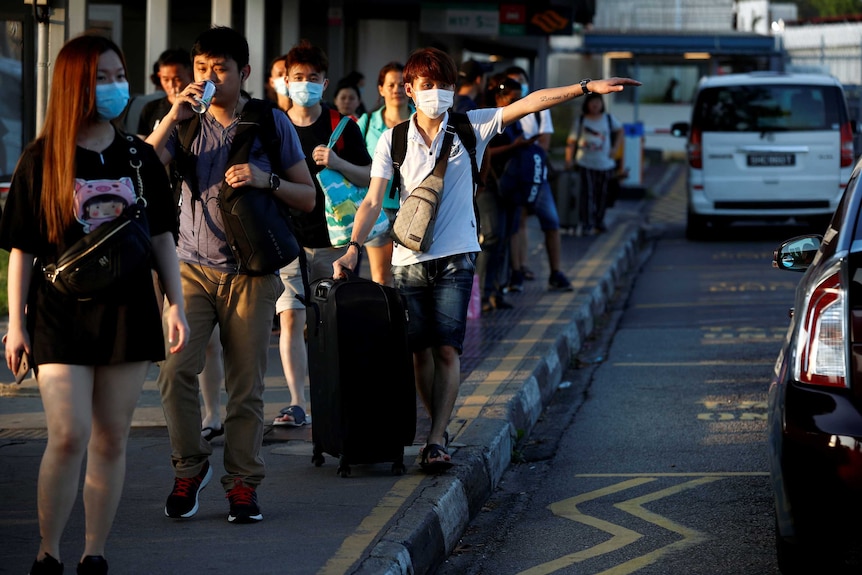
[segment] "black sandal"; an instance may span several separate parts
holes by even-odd
[[[444,456],[448,457],[448,453],[443,446],[436,444],[428,444],[422,449],[420,463],[420,467],[425,473],[432,474],[438,474],[446,471],[454,465],[450,460],[444,459]]]

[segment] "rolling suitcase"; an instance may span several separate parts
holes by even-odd
[[[370,280],[351,275],[348,279],[322,278],[311,283],[307,305],[307,332],[310,388],[314,417],[312,428],[313,452],[312,462],[318,467],[324,463],[323,452],[340,458],[337,473],[343,477],[350,476],[350,465],[391,462],[393,474],[403,474],[406,469],[403,461],[404,447],[412,445],[416,429],[416,400],[412,356],[407,344],[407,314],[402,298],[394,288],[382,286]]]

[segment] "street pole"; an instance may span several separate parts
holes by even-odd
[[[37,22],[37,44],[36,113],[36,133],[40,132],[44,122],[47,106],[50,80],[49,75],[50,62],[49,53],[49,25],[51,8],[46,5],[34,5],[34,15]]]

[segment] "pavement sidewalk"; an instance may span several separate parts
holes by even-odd
[[[608,233],[587,237],[563,236],[563,269],[575,286],[574,292],[547,292],[548,269],[540,231],[530,217],[530,263],[537,280],[525,283],[525,292],[508,296],[514,309],[491,312],[469,322],[462,362],[462,387],[450,429],[454,469],[434,477],[420,474],[416,461],[429,424],[421,405],[415,445],[406,451],[407,474],[393,477],[388,465],[353,466],[352,478],[337,477],[332,456],[319,469],[311,464],[311,428],[268,427],[263,443],[268,475],[258,491],[265,519],[260,525],[238,526],[226,522],[227,506],[218,487],[224,438],[214,439],[214,482],[202,493],[200,512],[191,520],[175,521],[163,517],[163,504],[172,484],[169,446],[155,381],[157,370],[152,367],[136,410],[129,445],[125,491],[107,547],[111,573],[159,573],[198,572],[403,574],[431,572],[453,549],[470,520],[481,508],[505,472],[518,438],[527,435],[556,390],[569,363],[592,332],[623,276],[635,266],[644,232],[646,206],[682,181],[682,164],[650,165],[643,174],[647,198],[622,199],[608,212]],[[5,512],[0,529],[3,550],[0,573],[23,573],[33,560],[38,540],[35,485],[46,436],[44,416],[35,381],[27,379],[22,386],[0,383],[0,490]],[[280,364],[277,334],[272,334],[266,383],[265,416],[269,423],[289,399]],[[83,509],[79,496],[64,537],[62,555],[70,571],[83,547]],[[367,417],[386,417],[386,402]],[[0,381],[13,381],[5,365],[0,370]]]

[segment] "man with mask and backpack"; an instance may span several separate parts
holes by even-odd
[[[215,325],[219,325],[224,350],[225,382],[228,398],[225,425],[224,476],[220,479],[230,504],[228,522],[249,523],[262,520],[256,490],[266,472],[260,452],[263,435],[263,393],[268,349],[276,300],[284,288],[275,270],[251,273],[228,241],[226,221],[220,206],[224,192],[244,190],[264,198],[268,196],[295,209],[310,211],[314,205],[314,188],[296,133],[284,114],[269,103],[245,97],[240,87],[250,74],[248,44],[242,35],[227,27],[214,27],[200,34],[192,48],[195,82],[186,87],[148,139],[166,165],[175,159],[180,180],[178,257],[191,337],[188,346],[179,354],[170,354],[161,367],[158,381],[171,443],[175,481],[163,511],[170,518],[189,518],[198,511],[200,493],[213,476],[209,461],[213,447],[202,437],[197,377],[203,366],[206,346]],[[242,137],[248,144],[241,159],[231,143]],[[209,106],[204,105],[205,84],[212,91]]]
[[[574,85],[537,91],[505,107],[473,110],[466,115],[476,141],[468,144],[457,133],[458,116],[451,111],[458,74],[456,64],[449,55],[435,48],[423,48],[414,52],[406,62],[403,75],[407,95],[415,101],[417,111],[408,121],[383,134],[375,150],[370,190],[356,213],[350,250],[333,264],[333,276],[338,279],[355,266],[359,250],[377,219],[388,182],[394,175],[398,178],[402,204],[397,217],[411,219],[419,210],[406,210],[410,196],[420,192],[425,197],[429,188],[437,195],[438,204],[432,213],[434,224],[426,247],[413,240],[420,237],[418,225],[413,237],[397,238],[392,262],[396,288],[405,298],[409,315],[408,332],[417,389],[431,420],[431,428],[421,452],[420,466],[428,473],[438,473],[451,467],[447,427],[457,399],[460,382],[460,359],[463,343],[476,254],[480,250],[473,204],[474,187],[473,166],[480,163],[488,143],[494,135],[526,115],[563,103],[590,92],[610,93],[641,84],[631,79],[584,80]],[[393,162],[395,133],[406,124],[407,135],[405,159],[396,166]],[[401,227],[396,218],[395,231]]]

